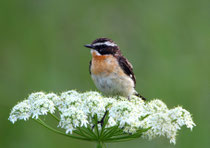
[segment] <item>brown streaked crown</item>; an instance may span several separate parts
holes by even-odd
[[[107,38],[99,38],[95,40],[90,44],[84,46],[98,51],[101,55],[109,54],[116,55],[114,54],[119,54],[120,56],[121,52],[120,54],[120,50],[117,44],[114,43],[111,39]]]
[[[108,38],[98,38],[92,42],[92,44],[99,43],[103,43],[108,41],[112,43],[113,43],[115,42]]]

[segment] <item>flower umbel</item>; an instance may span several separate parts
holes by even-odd
[[[39,115],[47,115],[48,112],[53,113],[55,112],[55,105],[53,101],[49,99],[51,99],[51,97],[52,99],[51,94],[49,94],[47,95],[42,92],[38,92],[36,93],[32,93],[28,98],[29,103],[31,106],[31,111],[30,109],[32,116],[32,118],[34,118],[38,119]]]
[[[12,123],[14,123],[18,120],[16,119],[23,120],[21,119],[28,120],[30,118],[31,114],[31,105],[29,104],[29,100],[25,100],[19,103],[15,106],[13,108],[10,114],[9,119]]]
[[[100,93],[92,91],[81,93],[74,90],[64,92],[59,95],[52,93],[46,94],[42,92],[33,93],[25,100],[14,106],[10,114],[9,119],[13,124],[18,120],[27,120],[31,117],[40,124],[57,133],[74,138],[83,140],[94,141],[100,143],[125,141],[135,139],[140,137],[150,139],[160,136],[164,136],[168,138],[170,142],[175,144],[176,140],[177,131],[181,129],[182,126],[192,129],[195,125],[189,112],[181,107],[176,107],[172,109],[168,109],[166,105],[160,100],[156,99],[149,102],[146,102],[135,96],[132,97],[130,102],[127,98],[121,97],[111,98],[103,97]],[[65,129],[66,133],[64,133],[47,125],[40,117],[48,114],[52,115],[58,122],[58,127]]]

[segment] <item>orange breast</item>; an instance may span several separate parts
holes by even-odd
[[[113,72],[117,70],[118,68],[118,63],[116,59],[111,55],[97,55],[94,51],[92,54],[92,58],[91,73],[95,75],[101,75],[99,74],[108,75]]]

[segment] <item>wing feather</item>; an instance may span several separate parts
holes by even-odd
[[[124,57],[122,56],[118,56],[118,62],[120,66],[127,75],[134,81],[134,85],[136,85],[136,80],[135,76],[133,72],[133,67],[131,63]]]

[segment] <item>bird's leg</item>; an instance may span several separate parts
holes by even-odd
[[[97,122],[101,124],[101,126],[103,126],[104,120],[106,116],[108,111],[106,110],[104,115],[100,121]]]
[[[103,126],[104,120],[106,116],[108,111],[106,109],[105,113],[100,121],[97,122],[98,125],[100,122],[101,126]],[[95,126],[95,123],[92,127],[93,130],[96,125]]]

